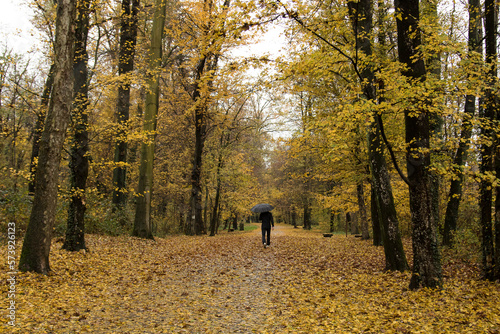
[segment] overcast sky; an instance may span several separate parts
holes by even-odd
[[[30,20],[33,14],[31,10],[27,5],[25,0],[0,0],[0,39],[2,47],[6,46],[10,49],[14,49],[17,53],[25,53],[33,49],[36,39],[36,38],[32,36],[37,34],[30,22]]]
[[[35,48],[36,39],[37,32],[30,22],[33,13],[31,9],[27,4],[27,0],[0,0],[0,38],[2,49],[6,44],[9,49],[13,49],[19,53],[25,53]],[[283,32],[281,28],[277,28],[270,31],[262,40],[258,46],[250,46],[243,48],[242,53],[247,55],[252,54],[257,54],[265,52],[269,52],[273,54],[279,54],[284,44],[284,37],[279,35]]]

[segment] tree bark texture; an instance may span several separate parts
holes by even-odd
[[[367,129],[369,159],[372,178],[372,193],[375,197],[375,202],[377,211],[375,217],[378,218],[378,223],[382,236],[386,261],[386,270],[393,270],[404,271],[408,269],[408,266],[402,242],[399,227],[399,223],[393,197],[389,174],[387,168],[382,141],[381,130],[381,116],[374,112],[372,115],[372,120]],[[357,2],[349,2],[349,10],[355,33],[358,47],[367,57],[372,54],[370,37],[373,25],[372,20],[373,11],[371,1],[367,0],[362,0]],[[364,96],[369,100],[375,101],[377,97],[374,82],[375,76],[373,70],[370,66],[365,66],[360,70]]]
[[[334,211],[332,211],[334,210],[330,211],[330,225],[329,232],[332,233],[335,231],[335,217],[336,215]]]
[[[484,4],[485,8],[485,49],[486,63],[489,67],[484,96],[484,117],[481,132],[483,143],[481,146],[481,159],[480,170],[483,176],[489,172],[494,172],[494,161],[496,173],[500,172],[500,161],[498,145],[498,141],[494,132],[495,125],[494,122],[498,119],[497,110],[497,93],[494,88],[497,83],[497,46],[496,42],[497,26],[497,3],[493,0],[485,0]],[[483,177],[480,186],[480,202],[482,233],[482,267],[484,279],[495,280],[495,273],[500,271],[495,269],[495,260],[499,247],[497,242],[497,252],[495,250],[492,221],[492,186],[491,181]],[[497,213],[500,209],[500,202],[497,198],[495,205],[495,229],[500,227],[500,220]],[[495,187],[496,195],[500,195],[500,188]],[[494,234],[500,237],[500,231],[497,229]],[[495,144],[489,144],[490,141]]]
[[[432,201],[431,178],[429,167],[431,162],[429,149],[430,135],[429,115],[425,107],[425,101],[418,101],[414,100],[411,107],[405,109],[405,126],[407,149],[407,171],[409,184],[410,208],[412,219],[413,265],[413,273],[410,283],[410,289],[417,289],[421,287],[442,288],[442,275],[440,258],[436,235],[436,225],[434,221]],[[395,15],[397,23],[398,47],[399,61],[406,66],[403,74],[413,83],[417,84],[425,80],[426,71],[424,61],[418,53],[422,43],[419,28],[419,0],[395,0]]]
[[[87,49],[87,39],[89,27],[89,16],[90,0],[82,0],[77,2],[77,17],[75,25],[75,52],[73,69],[74,77],[74,95],[72,116],[73,134],[69,160],[71,194],[68,212],[66,236],[63,248],[70,251],[78,251],[86,248],[84,231],[85,229],[84,217],[86,209],[85,199],[86,185],[89,169],[88,153],[89,149],[88,140],[88,118],[87,109],[89,105],[88,98],[88,71],[87,64],[88,60]]]
[[[217,221],[219,216],[218,207],[219,209],[220,199],[221,181],[219,176],[217,180],[217,185],[215,198],[215,202],[213,208],[213,212],[211,216],[210,227],[210,236],[215,236],[217,232]]]
[[[211,216],[210,227],[210,236],[214,236],[217,232],[216,228],[217,224],[218,214],[218,210],[220,201],[221,181],[221,171],[223,163],[222,154],[223,153],[219,153],[219,155],[216,174],[216,182],[217,182],[215,198],[213,208],[213,212]],[[222,142],[222,137],[221,139],[221,144]]]
[[[205,99],[201,98],[200,87],[197,87],[196,93],[194,96],[196,102],[195,113],[195,145],[193,165],[191,176],[191,216],[187,218],[189,222],[186,234],[191,235],[200,235],[203,233],[202,200],[202,195],[201,174],[203,151],[206,137],[207,107]],[[204,65],[199,64],[198,69],[198,73],[200,80],[203,73]]]
[[[220,45],[215,48],[208,48],[200,50],[201,53],[200,58],[194,70],[194,88],[192,94],[192,99],[194,103],[195,140],[195,144],[193,160],[193,166],[191,174],[191,211],[187,221],[185,232],[188,235],[198,235],[206,233],[202,213],[202,195],[201,174],[203,159],[203,151],[205,143],[207,127],[208,110],[213,83],[213,76],[218,66],[218,62],[221,49]],[[213,36],[213,28],[212,11],[214,4],[213,0],[205,0],[205,13],[209,19],[206,26],[203,37],[207,45],[215,45],[216,38],[222,38],[217,34]],[[225,12],[230,4],[230,0],[225,0],[223,6]],[[217,27],[220,31],[224,31],[224,20],[222,20],[221,26]]]
[[[202,195],[201,172],[203,160],[203,151],[206,137],[209,97],[202,93],[202,82],[206,76],[212,76],[217,66],[218,60],[218,56],[210,53],[202,57],[198,63],[195,70],[195,83],[192,98],[195,104],[194,110],[195,132],[195,144],[193,160],[193,166],[191,174],[191,214],[188,218],[188,221],[185,232],[188,235],[200,235],[206,232],[204,226],[202,211]],[[209,78],[206,84],[211,92],[213,79]]]
[[[467,94],[465,102],[459,145],[456,151],[453,162],[453,168],[454,176],[451,182],[450,186],[445,218],[443,237],[443,245],[451,246],[453,243],[453,234],[457,228],[458,213],[463,191],[462,190],[464,179],[464,167],[466,160],[469,143],[472,132],[472,126],[471,122],[475,114],[476,104],[476,96],[471,94]],[[482,37],[481,18],[481,8],[479,0],[469,0],[469,9],[468,7],[469,16],[468,43],[469,57],[474,57],[473,53],[482,54],[482,50],[481,41]]]
[[[369,157],[372,174],[372,182],[373,192],[376,208],[376,217],[378,217],[379,226],[381,231],[381,243],[384,247],[386,263],[385,270],[407,271],[409,268],[402,242],[398,219],[393,196],[389,173],[387,167],[384,155],[384,149],[379,132],[378,122],[373,120],[368,132]]]
[[[363,183],[361,180],[357,185],[357,198],[358,202],[359,214],[360,225],[362,237],[363,240],[367,240],[370,238],[368,226],[368,221],[366,208],[366,204],[364,196],[364,188]]]
[[[115,152],[114,161],[116,165],[113,171],[113,204],[118,208],[123,208],[126,201],[126,176],[127,170],[126,166],[127,160],[127,148],[126,129],[129,118],[130,102],[130,76],[134,68],[134,60],[138,26],[138,17],[140,0],[122,0],[122,7],[120,27],[120,45],[118,71],[121,79],[118,88],[118,95],[116,111],[119,127],[118,138],[115,144]]]
[[[373,245],[376,246],[381,246],[383,245],[382,238],[382,234],[380,220],[378,212],[378,204],[377,193],[374,186],[372,181],[371,188],[371,202],[370,200],[371,208],[370,206],[371,214],[372,229],[373,237]]]
[[[55,66],[56,65],[52,64],[49,70],[48,76],[45,82],[44,88],[41,99],[40,107],[37,113],[37,120],[35,126],[33,139],[31,156],[30,163],[30,173],[31,179],[28,186],[28,190],[30,194],[34,195],[34,179],[36,167],[36,162],[38,158],[40,149],[40,142],[43,131],[51,94],[54,81],[54,76]]]
[[[498,62],[497,44],[498,26],[498,2],[488,0],[484,2],[487,9],[486,14],[486,46],[487,64],[490,65],[489,76],[491,81],[487,96],[488,105],[487,108],[491,108],[495,113],[496,127],[497,131],[494,142],[495,166],[495,175],[500,176],[500,140],[498,137],[498,121],[500,120],[499,101],[499,94],[497,89],[498,85],[498,76],[497,72]],[[494,237],[494,267],[492,280],[496,280],[500,279],[500,186],[495,187],[495,196]]]
[[[158,107],[159,109],[159,87],[160,69],[162,54],[162,41],[166,12],[166,0],[155,0],[155,4],[149,61],[149,71],[150,75],[147,81],[148,90],[146,96],[146,106],[145,110],[143,130],[146,136],[146,140],[142,143],[141,152],[141,160],[139,174],[139,180],[136,203],[136,208],[133,231],[133,235],[139,237],[144,238],[153,239],[151,216],[151,205],[153,190],[153,170],[156,130]]]
[[[438,26],[439,21],[437,5],[439,1],[435,0],[421,0],[421,12],[426,25],[430,26],[432,31],[425,34],[423,42],[425,44],[433,44],[432,39],[435,39],[434,34],[439,31]],[[431,172],[430,174],[432,206],[432,212],[434,221],[436,225],[439,225],[441,215],[440,210],[440,196],[441,176],[436,172]],[[434,80],[440,80],[441,76],[441,56],[439,52],[435,50],[431,52],[427,51],[427,57],[425,61],[425,65],[427,70],[427,74]],[[437,113],[431,113],[429,117],[431,135],[437,139],[437,142],[442,142],[442,136],[443,119],[441,115]]]
[[[57,201],[59,168],[66,131],[70,120],[71,106],[73,95],[73,47],[74,35],[73,26],[76,10],[75,2],[70,0],[59,0],[57,8],[55,48],[55,64],[53,92],[48,113],[46,118],[44,131],[41,138],[39,158],[35,176],[35,190],[32,209],[22,248],[19,266],[20,271],[33,271],[46,274],[50,271],[49,258],[52,234],[55,217]]]
[[[310,199],[306,196],[308,195],[306,194],[304,199],[303,206],[303,229],[305,229],[309,230],[312,228],[311,215]]]

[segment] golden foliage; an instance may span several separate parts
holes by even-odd
[[[0,332],[27,333],[191,333],[396,333],[494,333],[500,326],[500,291],[497,283],[479,281],[476,268],[452,261],[445,269],[445,283],[443,291],[406,291],[410,273],[383,272],[384,262],[383,249],[349,236],[336,235],[324,239],[320,233],[280,225],[272,233],[271,248],[263,249],[260,242],[260,231],[238,232],[211,237],[192,237],[178,236],[154,241],[125,237],[86,236],[90,252],[69,253],[60,249],[60,245],[55,242],[51,256],[52,275],[47,276],[30,273],[18,274],[16,288],[17,328],[6,327],[6,317],[2,317]],[[2,278],[1,295],[7,294],[6,275]],[[1,271],[7,272],[5,261]],[[0,249],[6,255],[6,245]]]

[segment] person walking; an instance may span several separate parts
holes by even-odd
[[[262,229],[262,242],[264,246],[264,248],[267,248],[270,244],[270,239],[271,229],[274,229],[274,222],[273,217],[271,212],[267,211],[268,212],[262,212],[259,217],[259,220],[262,220],[261,231]]]

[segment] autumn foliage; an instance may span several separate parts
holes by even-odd
[[[31,273],[20,274],[17,285],[18,327],[6,328],[6,319],[2,317],[1,332],[26,333],[312,333],[496,333],[500,325],[500,291],[497,283],[481,281],[476,267],[461,261],[451,261],[444,267],[445,282],[443,291],[422,290],[415,292],[407,290],[410,273],[384,272],[384,257],[382,249],[352,236],[337,235],[325,239],[321,233],[280,225],[273,231],[271,247],[264,249],[260,243],[260,230],[222,234],[215,237],[194,237],[180,236],[147,240],[130,237],[87,236],[90,252],[73,253],[61,250],[59,240],[54,241],[51,261],[53,272],[48,276]],[[6,295],[5,275],[2,277],[1,294]]]
[[[498,64],[498,8],[494,0],[461,2],[421,0],[390,1],[350,0],[306,1],[202,0],[166,1],[36,0],[28,2],[35,13],[33,21],[43,37],[36,66],[27,55],[18,55],[6,45],[0,49],[0,233],[0,251],[12,257],[0,263],[3,273],[0,293],[16,303],[16,326],[10,328],[2,317],[2,330],[23,333],[248,333],[419,333],[499,333],[500,223],[500,129]],[[277,225],[270,249],[260,247],[258,226],[249,209],[260,202],[271,203]],[[282,31],[268,52],[254,52],[266,32]],[[66,66],[57,65],[63,50]],[[41,271],[45,276],[15,271]]]

